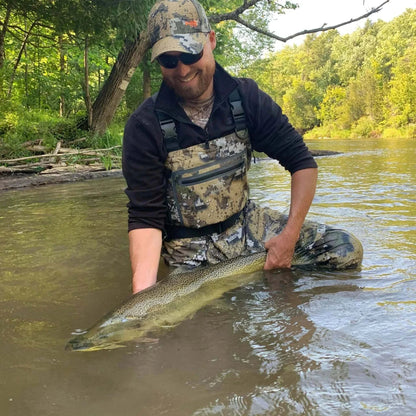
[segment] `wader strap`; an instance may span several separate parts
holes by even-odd
[[[156,111],[164,139],[164,141],[167,151],[170,152],[180,149],[177,132],[176,131],[176,126],[172,118],[166,114],[159,111]]]
[[[232,113],[235,126],[235,131],[240,131],[246,129],[246,119],[244,110],[240,94],[237,87],[229,96],[229,101],[231,108]]]
[[[214,224],[208,225],[204,227],[198,228],[190,228],[182,226],[166,226],[166,233],[167,235],[166,240],[169,241],[176,239],[186,238],[199,237],[216,233],[219,234],[226,230],[235,224],[239,220],[242,210],[227,219],[221,222]]]
[[[155,110],[157,115],[164,139],[164,141],[167,151],[170,152],[180,149],[175,123],[172,118],[165,113],[157,110]],[[237,87],[229,96],[229,101],[236,132],[246,129],[246,118],[240,94]],[[152,96],[153,101],[156,102],[158,92]]]
[[[178,136],[176,130],[176,126],[174,120],[170,116],[165,113],[161,111],[155,110],[162,132],[164,140],[165,145],[168,152],[171,152],[180,149],[179,143],[177,139]],[[151,96],[154,103],[156,103],[157,95],[158,97],[158,92],[157,92]]]

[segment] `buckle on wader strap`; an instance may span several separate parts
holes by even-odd
[[[177,139],[178,139],[175,122],[169,116],[162,112],[156,111],[159,121],[163,136],[165,145],[168,152],[171,152],[180,149],[179,143]]]
[[[240,94],[238,88],[234,89],[229,97],[229,101],[231,109],[236,132],[246,129],[246,119],[244,110]]]
[[[183,226],[178,226],[166,225],[165,229],[166,231],[166,236],[165,240],[170,241],[174,239],[200,237],[213,234],[220,234],[225,231],[236,223],[239,219],[243,211],[242,210],[227,219],[221,222],[209,225],[199,228],[191,228]]]
[[[157,116],[162,133],[164,142],[168,153],[180,149],[180,146],[178,140],[178,135],[176,130],[176,126],[174,120],[170,116],[163,112],[155,109],[155,112]],[[153,104],[155,103],[158,96],[158,92],[152,95]]]

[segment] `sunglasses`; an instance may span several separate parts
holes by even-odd
[[[203,54],[203,49],[200,53],[196,54],[186,53],[182,53],[179,55],[175,55],[163,54],[157,57],[158,63],[165,68],[169,69],[173,69],[177,67],[179,61],[186,65],[191,65],[197,62],[202,58]]]

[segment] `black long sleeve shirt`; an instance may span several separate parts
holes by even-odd
[[[302,137],[291,125],[279,106],[250,79],[232,77],[222,67],[217,64],[214,80],[215,100],[210,118],[204,130],[192,123],[180,105],[173,91],[163,82],[156,99],[150,98],[143,102],[132,115],[126,124],[123,143],[123,173],[127,183],[126,193],[129,198],[129,216],[128,229],[149,228],[156,228],[163,231],[167,215],[166,194],[167,173],[164,165],[167,157],[167,152],[163,142],[162,132],[154,109],[166,113],[174,120],[181,147],[184,148],[229,134],[234,130],[234,123],[228,97],[235,88],[239,88],[251,142],[253,149],[265,153],[270,157],[278,160],[281,165],[292,174],[299,170],[318,167],[307,148]]]

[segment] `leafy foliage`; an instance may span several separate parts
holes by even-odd
[[[7,103],[5,108],[17,108],[20,114],[25,109],[49,111],[54,116],[68,117],[78,114],[91,114],[91,102],[96,99],[112,69],[117,66],[117,57],[127,41],[136,42],[138,34],[146,28],[148,13],[155,0],[6,0],[0,4],[0,101]],[[246,63],[255,59],[270,42],[266,37],[253,33],[232,21],[224,21],[215,25],[218,40],[216,52],[217,59],[222,65],[230,67],[230,61],[236,70]],[[137,70],[119,110],[119,117],[126,117],[145,97],[142,86],[144,69],[151,71],[151,93],[157,89],[161,79],[160,72],[156,65],[149,65],[147,56]],[[266,28],[272,14],[295,6],[289,2],[263,0],[242,15],[246,21]],[[241,0],[222,1],[218,0],[202,0],[208,14],[217,14],[231,11],[243,4]]]
[[[264,59],[258,60],[239,74],[246,76],[251,76],[281,105],[291,121],[301,131],[311,131],[308,136],[333,136],[376,137],[383,136],[383,129],[396,136],[414,136],[416,121],[416,10],[410,9],[389,23],[380,21],[373,23],[367,22],[364,27],[351,34],[342,36],[335,30],[318,35],[309,35],[301,46],[288,47]]]
[[[271,38],[247,28],[250,24],[266,31],[271,18],[297,6],[291,1],[262,0],[239,16],[241,23],[231,20],[223,20],[213,26],[217,34],[216,60],[232,73],[251,77],[281,105],[297,128],[302,131],[318,130],[340,135],[341,129],[349,129],[357,135],[377,135],[388,129],[398,129],[408,135],[415,131],[416,119],[416,10],[410,10],[389,23],[369,23],[350,35],[341,36],[335,31],[309,36],[302,46],[285,48],[279,52],[272,54]],[[4,0],[0,5],[0,146],[14,154],[22,142],[29,140],[41,140],[53,149],[56,141],[87,136],[92,146],[98,140],[109,141],[105,135],[95,139],[82,130],[87,111],[85,80],[87,76],[90,97],[94,102],[117,62],[117,57],[126,40],[134,41],[146,26],[148,12],[155,0]],[[143,90],[145,75],[150,71],[150,93],[155,93],[162,79],[158,65],[150,65],[149,58],[145,56],[130,82],[115,119],[115,125],[122,126],[125,119],[146,96]],[[200,0],[210,16],[222,15],[251,2],[239,0]],[[119,142],[119,133],[110,132],[111,141]],[[88,56],[86,68],[84,56]]]

